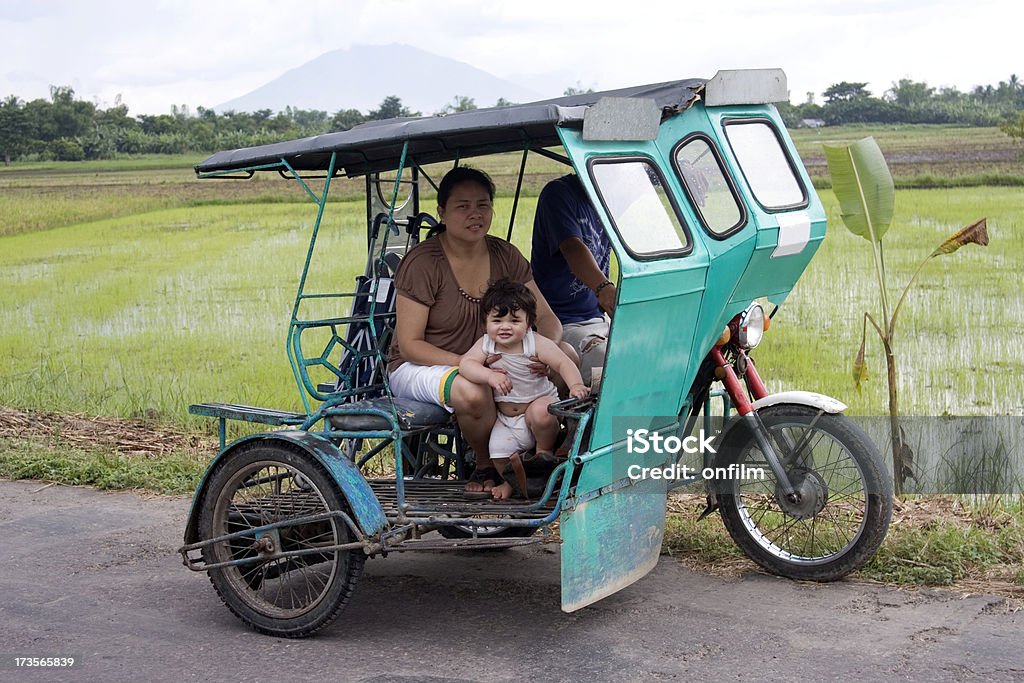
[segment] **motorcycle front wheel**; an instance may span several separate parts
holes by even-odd
[[[824,581],[837,580],[863,565],[876,552],[887,532],[892,510],[892,482],[871,439],[845,415],[823,413],[811,407],[799,405],[775,405],[759,411],[758,416],[796,494],[788,497],[774,474],[750,424],[741,421],[725,434],[714,465],[720,512],[727,531],[747,556],[769,572],[793,579]]]

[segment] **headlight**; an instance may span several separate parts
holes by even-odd
[[[754,302],[741,314],[738,327],[738,343],[741,348],[747,349],[751,349],[757,346],[761,342],[766,325],[766,317],[763,309],[760,304]]]

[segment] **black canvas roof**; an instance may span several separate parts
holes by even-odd
[[[499,152],[551,146],[559,144],[556,126],[581,125],[586,108],[606,96],[651,98],[665,111],[672,113],[686,109],[697,99],[706,81],[702,79],[690,79],[602,92],[576,95],[500,108],[479,109],[442,116],[393,119],[365,123],[349,130],[284,142],[216,153],[195,167],[196,173],[210,173],[278,163],[284,158],[295,171],[327,170],[332,152],[338,154],[337,166],[348,175],[361,175],[369,172],[397,168],[404,142],[409,141],[409,153],[417,163],[424,164]]]

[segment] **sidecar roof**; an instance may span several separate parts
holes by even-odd
[[[651,98],[667,116],[686,109],[699,99],[706,83],[705,79],[688,79],[601,92],[588,93],[505,107],[480,109],[440,116],[402,118],[364,123],[349,130],[289,141],[216,153],[195,167],[197,174],[203,174],[246,169],[264,165],[273,165],[265,170],[279,170],[282,159],[296,171],[323,171],[328,169],[332,153],[337,153],[336,166],[350,176],[398,168],[404,143],[409,142],[409,154],[420,164],[450,161],[455,159],[523,149],[528,146],[536,149],[560,144],[557,126],[581,126],[586,109],[604,97]]]

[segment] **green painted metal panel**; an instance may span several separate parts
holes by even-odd
[[[596,413],[592,440],[594,444],[610,444],[613,440],[611,418],[624,415],[661,415],[678,413],[679,386],[693,380],[689,367],[693,352],[694,321],[697,316],[704,288],[704,267],[695,270],[630,276],[624,274],[602,381],[601,400]]]
[[[708,111],[700,103],[662,123],[657,140],[650,143],[586,143],[574,130],[560,130],[565,148],[604,221],[620,265],[621,282],[592,436],[574,491],[580,503],[561,514],[563,610],[572,611],[607,596],[645,575],[656,564],[664,529],[665,482],[658,479],[631,480],[626,474],[631,463],[653,468],[666,462],[667,455],[626,453],[626,428],[675,426],[699,366],[728,321],[759,296],[781,301],[792,288],[825,235],[824,211],[773,106],[719,107]],[[589,159],[607,155],[638,157],[638,153],[656,163],[694,244],[690,254],[655,260],[634,260],[612,227],[587,171]],[[756,116],[774,121],[808,196],[807,206],[785,211],[768,212],[755,202],[724,136],[721,119],[730,116]],[[747,216],[742,227],[723,239],[703,230],[697,208],[691,204],[671,158],[679,142],[696,132],[702,134],[718,148],[725,172],[732,179]],[[781,223],[810,225],[806,245],[791,255],[777,252]]]
[[[735,286],[729,309],[734,312],[743,308],[754,298],[765,297],[780,305],[792,289],[822,242],[826,233],[826,219],[824,209],[794,146],[774,106],[761,106],[716,108],[707,115],[714,129],[721,131],[725,120],[745,117],[767,119],[773,122],[783,147],[794,162],[794,170],[807,195],[807,206],[785,211],[767,211],[756,202],[722,131],[718,134],[724,160],[735,180],[750,214],[750,222],[756,233],[755,249]],[[782,256],[774,255],[780,236],[780,221],[807,220],[810,224],[809,237],[806,245],[799,253]],[[720,321],[723,326],[731,317],[732,313],[722,313]]]
[[[560,532],[563,541],[561,557],[562,610],[572,612],[614,593],[642,578],[657,565],[664,533],[666,495],[665,481],[644,480],[635,485],[627,486],[610,495],[603,495],[583,503],[570,512],[561,515]]]
[[[693,240],[692,250],[685,256],[646,260],[635,259],[629,254],[604,210],[587,170],[587,163],[593,159],[621,156],[648,159],[660,167],[667,183],[666,189],[679,202],[679,190],[671,176],[671,169],[656,142],[642,143],[584,142],[577,131],[561,129],[563,143],[608,230],[620,267],[621,281],[602,381],[601,400],[595,415],[591,443],[599,446],[613,443],[611,417],[626,415],[675,415],[679,408],[680,387],[691,383],[696,370],[692,365],[694,331],[706,282],[709,262],[707,250],[691,219],[684,215],[678,217],[688,228]],[[594,482],[598,488],[609,482]]]
[[[718,150],[724,162],[723,144],[719,140],[721,134],[703,106],[697,106],[665,122],[660,131],[657,144],[672,165],[672,180],[679,199],[680,208],[686,215],[688,222],[694,226],[708,254],[709,262],[705,289],[698,312],[692,319],[694,338],[690,356],[686,361],[689,372],[680,385],[676,396],[677,410],[663,414],[677,414],[682,407],[699,365],[721,333],[725,323],[738,311],[745,307],[749,300],[736,310],[728,305],[734,298],[738,280],[737,274],[745,271],[754,251],[759,231],[754,217],[747,207],[745,224],[736,232],[724,238],[713,237],[702,227],[698,210],[692,205],[674,165],[673,153],[681,141],[695,134],[703,134]],[[734,186],[740,180],[726,162],[724,173],[732,178]]]

